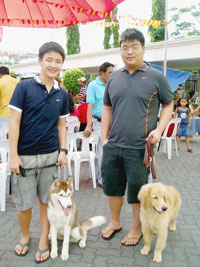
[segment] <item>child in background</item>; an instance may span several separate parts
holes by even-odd
[[[80,118],[79,118],[81,125],[80,123],[80,128],[79,130],[80,132],[85,130],[87,123],[87,104],[85,101],[84,103],[78,106],[78,110],[80,114]]]
[[[175,111],[174,118],[179,117],[177,118],[181,118],[181,123],[180,123],[177,135],[177,143],[178,149],[180,149],[180,145],[181,137],[184,136],[185,136],[187,145],[187,152],[192,152],[192,150],[190,147],[189,133],[189,129],[191,124],[191,112],[190,112],[188,99],[186,97],[182,97],[178,100],[177,105],[177,107]]]
[[[74,116],[78,117],[79,120],[80,118],[80,114],[78,110],[79,109],[76,109],[74,102],[74,98],[72,94],[70,93],[68,93],[69,104],[69,108],[70,116]]]

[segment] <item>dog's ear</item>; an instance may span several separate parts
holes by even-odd
[[[57,177],[54,179],[53,186],[54,188],[58,188],[60,186],[60,182],[58,178]]]
[[[147,185],[143,185],[140,190],[138,196],[138,198],[145,209],[150,205],[150,197],[151,191],[152,189],[151,184],[145,184]]]
[[[68,185],[71,189],[72,191],[73,187],[73,181],[72,176],[69,176],[67,180],[67,183]]]

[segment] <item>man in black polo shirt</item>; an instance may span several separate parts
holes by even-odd
[[[28,253],[30,240],[30,233],[29,228],[31,220],[31,213],[35,198],[38,197],[39,201],[41,230],[39,246],[35,259],[37,263],[43,262],[49,258],[49,247],[48,242],[49,224],[47,216],[48,189],[53,181],[56,170],[56,162],[60,163],[62,169],[66,163],[66,117],[68,114],[68,96],[66,90],[60,87],[55,80],[56,76],[60,73],[65,57],[64,49],[57,43],[53,42],[43,44],[39,50],[39,63],[41,67],[41,72],[40,76],[18,83],[11,99],[9,106],[11,111],[9,132],[10,154],[10,168],[13,174],[12,193],[17,210],[17,215],[21,230],[21,238],[15,249],[15,253],[19,256],[24,256]],[[26,178],[23,172],[22,167],[26,170]]]
[[[120,222],[120,214],[123,203],[123,197],[127,186],[127,193],[128,203],[132,205],[133,217],[133,223],[129,232],[122,240],[121,243],[126,246],[132,246],[137,245],[142,236],[141,231],[141,225],[139,216],[140,204],[137,195],[142,185],[147,183],[149,172],[143,165],[145,139],[153,136],[152,144],[159,142],[161,135],[171,116],[173,108],[172,93],[169,85],[165,77],[159,72],[150,67],[143,59],[145,48],[145,42],[143,34],[137,29],[132,28],[124,31],[121,36],[120,43],[121,56],[124,62],[125,67],[111,74],[106,87],[104,98],[104,103],[102,117],[102,135],[103,155],[102,166],[103,188],[104,192],[108,197],[111,216],[110,224],[102,231],[102,238],[109,241],[116,233],[122,229]],[[157,126],[157,118],[160,102],[162,105],[162,110],[159,123]]]

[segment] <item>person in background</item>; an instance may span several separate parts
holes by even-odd
[[[78,110],[80,114],[80,119],[79,117],[80,123],[80,128],[79,130],[80,132],[85,130],[85,129],[87,125],[87,108],[88,106],[86,102],[84,102],[84,103],[78,106]]]
[[[9,124],[10,114],[10,110],[8,107],[8,105],[9,103],[15,88],[18,82],[18,80],[17,79],[10,76],[9,73],[9,69],[6,67],[5,66],[1,66],[0,69],[0,129],[4,130],[2,129],[4,128],[5,130],[1,132],[0,136],[0,140],[6,139],[7,137],[8,130]]]
[[[77,100],[78,98],[79,104],[80,104],[84,103],[86,98],[87,93],[86,78],[84,77],[82,77],[78,79],[79,82],[81,86],[80,93],[76,95]]]
[[[143,60],[145,49],[145,40],[143,34],[138,29],[132,28],[128,28],[120,35],[120,51],[122,59],[125,65],[122,69],[116,71],[111,74],[106,86],[104,98],[101,127],[102,128],[101,135],[103,150],[102,168],[103,186],[104,192],[108,197],[111,219],[109,223],[100,234],[104,240],[110,240],[118,232],[123,228],[120,222],[120,215],[124,200],[125,191],[127,186],[127,195],[128,203],[131,204],[133,216],[133,222],[127,235],[121,240],[121,244],[125,246],[136,246],[142,237],[141,228],[140,215],[140,203],[137,197],[140,187],[148,182],[149,168],[144,168],[143,163],[145,148],[145,142],[151,135],[153,138],[151,142],[154,144],[160,141],[161,135],[171,117],[173,109],[172,92],[166,77],[160,72],[152,68],[148,63]],[[163,105],[158,124],[157,118],[160,103]]]
[[[186,96],[186,93],[184,89],[182,84],[179,84],[179,86],[175,94],[177,100],[179,100],[180,97],[182,97]]]
[[[100,66],[99,71],[99,76],[93,81],[89,83],[86,100],[87,104],[88,102],[87,119],[87,125],[85,129],[84,134],[86,137],[89,137],[92,131],[92,128],[101,138],[101,120],[103,105],[103,98],[105,90],[106,84],[110,75],[114,70],[114,66],[112,63],[106,62]],[[103,154],[102,148],[101,141],[99,138],[98,148],[97,146],[98,154],[98,176],[97,178],[98,184],[101,188],[102,186],[101,163],[102,159],[102,152]]]
[[[38,62],[41,67],[41,71],[40,75],[34,78],[22,81],[17,85],[10,101],[9,106],[11,113],[10,117],[9,134],[10,167],[12,174],[12,194],[16,207],[18,220],[21,231],[21,236],[19,241],[15,248],[16,255],[21,256],[25,256],[28,252],[31,239],[30,234],[30,226],[32,215],[32,209],[35,200],[38,196],[40,214],[40,236],[39,247],[35,257],[36,264],[46,261],[50,257],[48,236],[49,232],[49,222],[47,216],[48,189],[57,175],[57,168],[56,163],[59,162],[59,168],[63,168],[66,163],[66,118],[68,115],[68,96],[67,91],[59,86],[55,79],[60,72],[65,58],[65,51],[57,42],[49,42],[42,45],[39,50]],[[26,171],[25,175],[22,167]]]
[[[80,118],[80,114],[79,110],[75,107],[74,98],[72,94],[70,93],[68,93],[69,104],[69,108],[70,116],[74,116],[78,117],[79,120]]]
[[[189,133],[189,129],[191,124],[191,111],[190,111],[188,99],[186,97],[182,97],[178,100],[177,105],[177,107],[175,111],[174,118],[181,118],[181,122],[179,125],[177,136],[177,143],[178,149],[180,149],[180,145],[181,137],[185,136],[187,147],[187,152],[191,152],[194,151],[190,147]]]

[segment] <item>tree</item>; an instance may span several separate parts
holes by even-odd
[[[165,20],[165,0],[153,0],[152,3],[152,14],[151,19],[154,20],[162,21]],[[148,29],[148,31],[150,34],[151,39],[149,40],[152,42],[161,41],[165,39],[165,26],[163,25],[161,25],[156,28],[154,28],[151,24]]]
[[[74,95],[78,94],[80,90],[81,87],[79,81],[77,80],[81,77],[85,77],[85,75],[83,71],[79,69],[70,69],[65,71],[62,77],[62,84],[64,87],[66,89]]]
[[[188,7],[177,9],[179,8],[173,8],[169,11],[171,11],[175,13],[173,14],[170,22],[174,22],[176,26],[175,27],[176,30],[175,31],[171,33],[171,36],[177,37],[182,38],[180,37],[192,36],[196,36],[200,35],[200,3],[198,9],[197,6],[194,6]],[[187,17],[192,16],[194,22],[184,21],[181,22],[181,17],[186,16],[187,14]]]
[[[77,54],[80,53],[80,36],[79,27],[78,25],[74,25],[66,28],[67,44],[66,43],[67,51],[67,55]]]
[[[113,47],[119,47],[119,26],[117,16],[118,9],[116,8],[114,8],[111,14],[115,15],[114,18],[111,18],[110,16],[105,19],[105,22],[108,23],[112,22],[112,26],[106,27],[105,26],[104,35],[104,49],[107,49]],[[112,34],[113,36],[113,43],[111,46],[110,41]]]
[[[113,21],[115,24],[116,25],[112,25],[113,41],[113,47],[119,47],[119,22],[117,18],[117,13],[118,11],[117,7],[113,9],[112,14],[116,15],[116,16],[113,20]]]
[[[111,36],[112,32],[112,29],[109,25],[108,27],[106,26],[104,30],[104,49],[108,49],[111,48],[110,41]],[[110,16],[106,18],[105,21],[106,23],[110,23],[112,21],[110,17]]]

